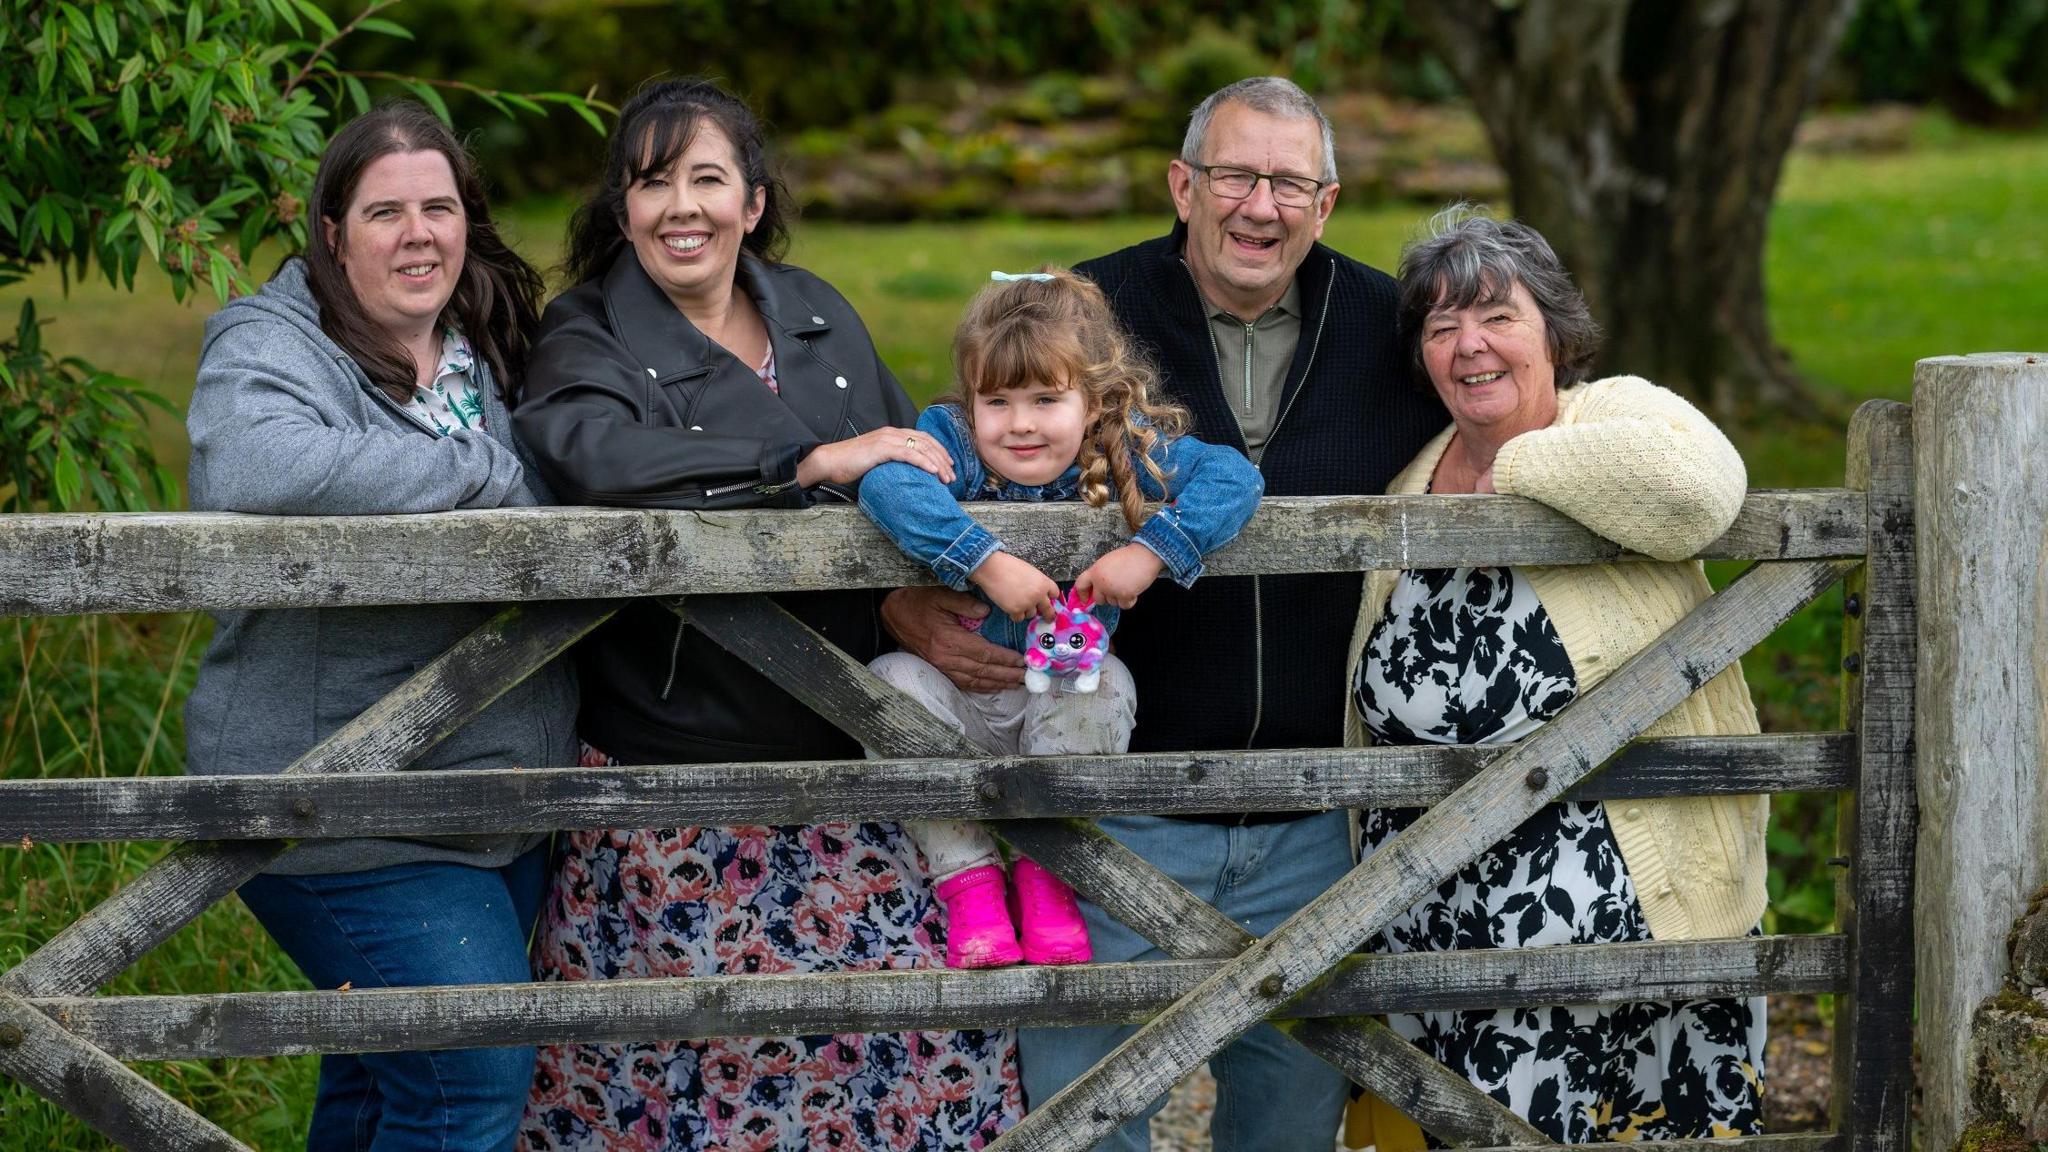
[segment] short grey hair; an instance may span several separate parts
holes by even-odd
[[[1600,349],[1603,333],[1557,255],[1541,234],[1516,220],[1495,220],[1478,207],[1461,201],[1434,214],[1422,237],[1404,247],[1399,268],[1398,322],[1402,340],[1409,346],[1416,378],[1428,384],[1422,352],[1424,322],[1432,312],[1506,299],[1518,283],[1528,291],[1542,317],[1558,388],[1583,381]]]
[[[1236,102],[1263,114],[1292,119],[1314,119],[1319,127],[1323,156],[1322,170],[1318,178],[1325,184],[1334,184],[1338,177],[1335,159],[1334,135],[1329,121],[1312,97],[1294,82],[1281,76],[1247,77],[1208,95],[1192,112],[1180,155],[1182,161],[1197,169],[1205,163],[1202,157],[1208,129],[1217,109],[1227,103]]]

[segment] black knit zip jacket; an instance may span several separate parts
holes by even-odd
[[[1362,589],[1359,573],[1203,578],[1191,589],[1158,581],[1121,620],[1114,647],[1133,675],[1142,697],[1132,751],[1206,750],[1337,746],[1342,740],[1344,660]],[[1268,496],[1377,494],[1449,420],[1435,394],[1414,382],[1396,334],[1396,283],[1385,274],[1316,243],[1297,272],[1304,315],[1278,418],[1260,461]],[[1247,450],[1226,398],[1202,299],[1181,256],[1186,227],[1178,224],[1171,234],[1080,264],[1075,270],[1102,286],[1122,324],[1159,366],[1166,394],[1191,410],[1195,436]]]

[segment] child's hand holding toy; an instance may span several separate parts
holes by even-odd
[[[1015,621],[1031,617],[1051,617],[1053,603],[1061,595],[1058,585],[1031,564],[1009,553],[996,551],[971,573],[969,579],[982,589],[992,603]]]
[[[1085,602],[1111,605],[1120,609],[1132,608],[1140,595],[1159,577],[1164,565],[1155,552],[1143,545],[1133,542],[1124,545],[1104,555],[1076,578],[1073,591]]]

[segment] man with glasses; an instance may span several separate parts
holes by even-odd
[[[1156,360],[1166,393],[1192,411],[1196,436],[1240,449],[1262,468],[1268,495],[1377,494],[1448,420],[1430,388],[1417,384],[1396,337],[1394,279],[1318,243],[1339,190],[1329,123],[1309,95],[1284,78],[1243,79],[1214,93],[1193,111],[1181,153],[1166,174],[1179,219],[1171,233],[1077,266],[1102,287],[1124,325]],[[1132,752],[1335,746],[1342,744],[1346,644],[1358,607],[1361,577],[1347,573],[1205,578],[1187,588],[1161,580],[1122,619],[1114,645],[1135,679],[1140,703]],[[1102,829],[1254,934],[1264,935],[1342,875],[1352,863],[1347,813],[1230,813],[1210,815],[1106,817]],[[1329,1148],[1347,1093],[1342,1075],[1268,1025],[1259,1025],[1210,1062],[1219,1087],[1210,1129],[1217,1152]],[[892,633],[968,690],[990,691],[1021,681],[1021,659],[953,623],[969,601],[943,589],[893,592],[882,610]],[[1039,1106],[1130,1035],[1131,1026],[1024,1030],[1019,1049],[1027,1100]],[[1096,962],[1157,960],[1165,954],[1085,901]],[[1140,1117],[1100,1146],[1124,1151],[1147,1148],[1147,1121]]]

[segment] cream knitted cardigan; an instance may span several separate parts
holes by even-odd
[[[1554,567],[1519,566],[1541,600],[1574,667],[1583,694],[1712,593],[1699,562],[1686,559],[1727,530],[1747,490],[1745,467],[1732,445],[1706,417],[1676,394],[1636,377],[1620,376],[1562,391],[1554,424],[1508,441],[1493,463],[1496,490],[1538,500],[1635,553],[1661,560]],[[1606,802],[1604,807],[1654,938],[1662,940],[1741,936],[1756,924],[1767,901],[1764,844],[1768,797],[1735,796]],[[1738,664],[1715,677],[1644,733],[1651,736],[1746,734],[1759,731],[1754,709]],[[1369,572],[1345,670],[1346,743],[1355,747],[1371,743],[1351,700],[1349,681],[1370,631],[1384,610],[1398,572]],[[1423,494],[1451,437],[1446,429],[1390,485],[1389,494]]]

